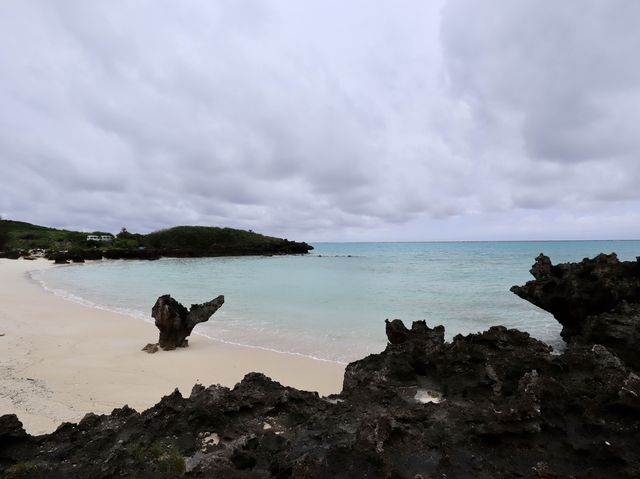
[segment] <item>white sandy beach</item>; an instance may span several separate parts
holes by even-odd
[[[260,371],[285,385],[318,392],[323,395],[340,392],[344,365],[258,349],[227,345],[196,335],[190,337],[188,349],[150,354],[140,351],[145,344],[157,341],[157,329],[151,324],[126,316],[94,309],[63,299],[45,291],[28,277],[27,271],[53,267],[47,260],[28,261],[0,259],[0,414],[16,413],[30,434],[50,433],[63,421],[77,422],[88,412],[107,413],[126,404],[140,411],[151,406],[178,387],[184,396],[188,396],[194,384],[234,386],[247,372]]]

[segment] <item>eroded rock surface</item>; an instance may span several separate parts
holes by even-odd
[[[0,472],[3,477],[114,477],[125,475],[140,477],[316,478],[515,477],[637,477],[640,473],[640,379],[603,346],[575,347],[560,355],[552,355],[548,346],[519,331],[496,327],[482,333],[455,337],[450,343],[443,340],[443,327],[430,328],[423,322],[416,322],[401,342],[390,343],[383,353],[371,355],[346,367],[343,393],[326,398],[280,385],[261,374],[251,373],[233,388],[195,385],[188,399],[176,391],[142,414],[126,407],[104,416],[89,414],[78,424],[62,424],[54,434],[35,437],[24,434],[15,416],[0,417]]]
[[[207,321],[224,303],[224,296],[221,295],[210,301],[205,303],[191,305],[190,311],[169,295],[163,295],[158,298],[152,309],[152,316],[155,320],[155,324],[159,331],[159,346],[165,350],[171,350],[179,347],[183,347],[187,346],[187,338],[197,324]],[[144,350],[148,350],[148,352],[155,352],[152,344],[145,346]]]
[[[615,254],[601,254],[592,259],[585,259],[578,263],[569,263],[553,265],[548,257],[540,254],[530,272],[536,278],[522,286],[515,286],[510,289],[520,297],[549,312],[563,325],[561,335],[568,343],[585,345],[598,344],[604,345],[637,371],[640,370],[640,260],[620,262]]]

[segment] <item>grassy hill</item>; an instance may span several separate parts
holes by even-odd
[[[201,226],[179,226],[153,232],[147,235],[131,233],[124,229],[110,242],[88,241],[87,235],[110,235],[104,232],[81,232],[57,229],[11,220],[0,220],[0,251],[40,249],[46,249],[50,256],[70,255],[74,257],[92,259],[104,256],[108,258],[155,258],[161,256],[184,257],[240,255],[295,254],[305,253],[312,249],[309,245],[238,229]]]
[[[0,249],[60,249],[58,250],[69,249],[81,245],[86,247],[86,239],[88,234],[106,235],[110,233],[100,232],[93,232],[89,233],[59,229],[52,228],[41,226],[19,221],[7,220],[0,220]]]
[[[161,230],[146,235],[143,240],[144,244],[149,247],[158,248],[197,249],[206,250],[212,247],[229,246],[250,246],[275,245],[284,241],[279,238],[271,237],[249,231],[228,228],[197,226],[178,226],[169,229]]]

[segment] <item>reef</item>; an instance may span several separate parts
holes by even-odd
[[[497,326],[481,333],[457,336],[446,342],[442,325],[431,328],[422,320],[407,327],[400,319],[386,322],[388,343],[384,351],[347,365],[341,394],[325,397],[281,385],[258,373],[249,374],[233,388],[195,385],[187,398],[176,390],[147,411],[137,412],[125,406],[107,415],[88,414],[77,424],[63,423],[54,433],[35,437],[26,433],[15,415],[0,416],[0,476],[5,477],[142,477],[311,478],[479,478],[640,477],[640,378],[613,349],[578,333],[582,340],[569,342],[562,354],[524,332]],[[602,277],[601,286],[618,291],[615,275],[610,282]],[[584,307],[583,318],[605,313]],[[592,278],[573,276],[576,289],[579,282],[592,282]],[[604,277],[618,269],[600,268]],[[599,321],[606,330],[606,317]],[[633,262],[622,267],[633,269]]]

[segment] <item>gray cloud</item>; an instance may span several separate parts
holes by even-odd
[[[525,154],[534,159],[562,162],[573,162],[630,157],[636,158],[640,141],[634,127],[640,116],[640,69],[632,59],[640,46],[640,31],[637,20],[640,16],[640,5],[634,2],[593,0],[564,2],[543,6],[534,1],[506,2],[498,0],[480,3],[467,0],[451,0],[445,8],[442,33],[446,59],[454,91],[471,104],[483,126],[498,128],[500,134],[511,131],[522,139]]]
[[[640,137],[634,132],[640,116],[640,68],[632,59],[640,46],[639,7],[632,2],[572,1],[542,6],[537,2],[450,0],[439,3],[404,0],[393,5],[380,1],[277,2],[268,0],[167,2],[5,2],[0,7],[0,211],[1,215],[65,227],[143,230],[188,223],[229,225],[305,239],[430,239],[511,238],[570,235],[599,236],[601,222],[609,221],[617,236],[638,236],[633,210],[638,200]]]
[[[533,1],[520,2],[451,0],[444,9],[441,33],[448,80],[452,94],[469,105],[476,136],[486,139],[475,143],[477,155],[494,169],[494,185],[506,192],[505,207],[542,210],[561,207],[567,214],[568,225],[578,227],[577,218],[583,208],[594,208],[594,203],[609,202],[624,210],[639,196],[634,184],[640,177],[640,138],[634,130],[640,119],[640,68],[633,59],[640,46],[640,6],[632,2],[594,0],[543,5]],[[630,222],[621,234],[636,238],[639,231]]]

